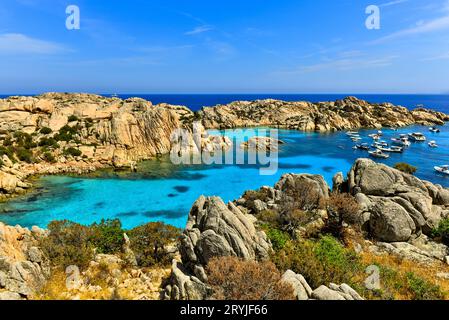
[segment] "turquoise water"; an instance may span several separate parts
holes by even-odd
[[[257,165],[219,165],[175,166],[164,160],[157,160],[143,163],[137,173],[119,173],[107,172],[96,178],[88,178],[57,176],[42,177],[35,192],[0,205],[0,221],[13,225],[18,224],[28,227],[35,225],[46,227],[49,221],[67,219],[84,224],[88,224],[99,221],[103,218],[120,218],[127,229],[151,221],[161,221],[184,228],[188,213],[194,201],[201,195],[217,195],[228,201],[238,198],[245,190],[256,189],[263,185],[273,185],[284,173],[310,173],[323,175],[330,185],[335,172],[341,171],[346,175],[355,159],[368,156],[367,152],[353,150],[354,143],[343,133],[323,134],[281,130],[278,137],[287,144],[281,146],[279,157],[279,170],[274,176],[261,176]],[[406,162],[418,167],[417,177],[449,187],[449,177],[434,173],[433,166],[443,164],[449,164],[449,126],[445,125],[439,134],[431,134],[426,127],[417,126],[402,129],[398,131],[384,130],[385,140],[403,133],[419,131],[425,133],[429,140],[436,140],[440,147],[432,150],[426,143],[414,143],[404,154],[392,154],[390,159],[380,161],[393,166],[396,162]],[[363,129],[360,133],[366,142],[371,142],[367,135],[376,131]]]

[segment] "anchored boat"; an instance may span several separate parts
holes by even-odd
[[[371,151],[369,152],[370,156],[377,158],[388,159],[390,156],[389,155],[382,152],[382,151],[378,149],[374,151]]]
[[[377,149],[384,152],[395,153],[403,153],[403,148],[396,146],[393,146],[389,147],[377,147]]]
[[[370,146],[366,143],[361,143],[363,144],[357,144],[355,147],[355,149],[363,150],[367,151],[370,150]]]
[[[435,127],[431,127],[430,129],[429,127],[429,131],[433,133],[440,133],[440,129],[439,129]]]
[[[428,144],[429,146],[433,148],[437,148],[438,146],[436,142],[437,141],[430,141]]]
[[[417,132],[415,133],[413,133],[409,134],[410,141],[411,140],[415,142],[422,142],[426,141],[426,137],[421,133]]]
[[[449,175],[449,165],[444,165],[442,166],[436,166],[434,167],[435,171],[448,175]]]
[[[394,145],[402,146],[403,147],[407,147],[411,145],[410,141],[408,141],[408,139],[397,138],[393,138],[391,139]]]

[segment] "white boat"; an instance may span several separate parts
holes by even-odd
[[[384,141],[382,142],[374,142],[372,145],[373,148],[384,147],[388,147],[388,143]]]
[[[449,175],[449,165],[444,165],[442,166],[436,166],[434,167],[435,171],[448,175]]]
[[[430,129],[429,127],[429,131],[433,133],[440,133],[440,129],[439,129],[435,127],[431,127]]]
[[[365,143],[361,143],[363,144],[357,144],[355,147],[355,149],[363,150],[367,150],[366,151],[370,149],[370,148],[369,144]]]
[[[392,138],[393,144],[405,147],[407,147],[411,145],[411,142],[406,138]]]
[[[374,140],[378,140],[382,137],[380,135],[376,134],[370,134],[369,137],[370,137]]]
[[[355,136],[350,139],[354,142],[362,141],[361,140],[363,139],[360,137],[355,137]]]
[[[396,146],[392,146],[390,147],[377,147],[377,149],[383,152],[396,153],[401,153],[403,152],[403,148]]]
[[[373,157],[377,158],[388,159],[390,156],[389,155],[382,152],[382,151],[378,149],[374,151],[370,151],[369,154]]]
[[[411,140],[417,142],[422,142],[426,141],[426,137],[421,133],[418,132],[414,133],[409,134],[410,141]]]
[[[436,148],[439,146],[437,145],[436,141],[431,141],[428,143],[429,147]]]
[[[351,136],[359,136],[359,133],[354,131],[348,131],[346,134],[346,135]]]

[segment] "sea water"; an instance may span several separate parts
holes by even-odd
[[[369,157],[367,151],[353,150],[354,144],[345,132],[323,134],[317,133],[305,133],[288,130],[279,130],[279,139],[285,142],[280,148],[277,173],[271,176],[260,175],[259,167],[252,165],[172,165],[168,159],[149,161],[140,164],[138,173],[125,173],[101,172],[92,177],[47,176],[39,179],[35,191],[0,205],[0,221],[13,225],[18,224],[27,227],[35,225],[45,227],[53,220],[69,220],[83,224],[89,224],[106,219],[119,218],[126,229],[152,221],[161,221],[179,227],[184,228],[191,205],[200,196],[219,196],[225,201],[231,201],[240,197],[244,191],[258,188],[265,185],[272,186],[286,173],[308,173],[322,175],[330,186],[335,173],[343,172],[345,176],[356,159]],[[441,133],[430,133],[427,127],[417,126],[402,128],[397,131],[385,129],[383,139],[388,141],[402,133],[423,132],[429,140],[436,140],[440,148],[430,148],[427,143],[414,143],[402,154],[394,154],[388,159],[376,161],[391,165],[400,162],[406,162],[419,168],[416,174],[419,178],[449,187],[449,177],[434,172],[434,165],[449,164],[449,125],[440,127]],[[372,130],[359,130],[364,142],[373,143],[368,135],[378,131]]]

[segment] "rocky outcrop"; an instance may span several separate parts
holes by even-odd
[[[297,300],[364,300],[356,291],[346,284],[337,285],[332,283],[328,286],[323,285],[314,290],[311,288],[303,276],[299,274],[297,274],[290,270],[287,270],[283,275],[281,280],[291,285],[294,289],[294,295]]]
[[[174,262],[170,282],[166,289],[166,298],[175,299],[207,299],[210,290],[207,286],[207,276],[204,268],[213,257],[233,256],[248,260],[262,260],[268,257],[271,247],[264,233],[256,230],[253,223],[255,218],[244,213],[232,203],[226,204],[219,198],[215,197],[207,198],[202,196],[195,203],[190,212],[186,228],[181,238],[179,249],[181,255],[182,263]]]
[[[400,127],[415,124],[432,125],[436,124],[440,125],[449,120],[449,115],[424,109],[419,109],[411,111],[403,107],[395,106],[389,103],[377,104],[372,104],[354,97],[349,97],[345,99],[332,102],[311,103],[307,102],[288,102],[276,100],[240,101],[231,103],[227,105],[218,105],[214,107],[205,107],[199,113],[206,128],[237,128],[261,126],[279,127],[304,131],[316,131],[323,132],[367,128]]]
[[[45,231],[35,227],[31,231],[24,228],[6,226],[0,222],[0,299],[17,299],[26,298],[32,295],[44,285],[50,274],[50,267],[48,262],[41,251],[37,246],[37,240],[41,237],[45,235]]]
[[[253,151],[278,151],[279,149],[279,145],[281,145],[285,143],[283,141],[267,137],[253,137],[248,140],[248,141],[241,143],[240,147],[243,149]]]
[[[406,242],[419,235],[423,232],[429,234],[432,229],[437,226],[440,220],[449,215],[449,191],[438,185],[434,185],[429,182],[422,181],[414,176],[402,172],[382,164],[366,159],[358,159],[348,174],[348,184],[350,191],[356,198],[362,208],[363,223],[375,239],[386,242]]]

